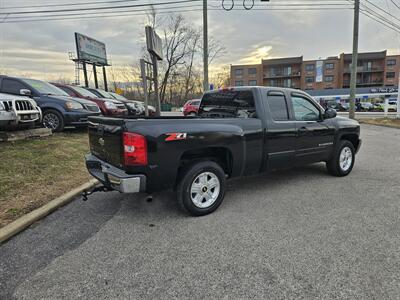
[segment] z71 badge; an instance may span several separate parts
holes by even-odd
[[[187,133],[167,133],[167,139],[166,137],[165,141],[170,141],[185,140],[187,137]]]

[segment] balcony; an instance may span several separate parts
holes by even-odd
[[[370,68],[362,66],[358,66],[357,69],[357,73],[372,73],[376,72],[377,73],[382,72],[383,74],[384,70],[383,67],[374,67]],[[348,67],[344,69],[344,73],[346,74],[350,74],[351,73],[351,69],[352,68]]]
[[[264,78],[268,79],[271,78],[277,78],[294,77],[299,77],[301,76],[301,72],[299,71],[295,71],[293,72],[289,72],[291,73],[285,72],[278,72],[270,73],[272,72],[266,73],[264,73]]]
[[[361,87],[376,86],[383,86],[383,79],[378,79],[374,80],[368,80],[370,81],[364,80],[365,81],[357,80],[357,81],[356,85]],[[343,87],[349,87],[350,85],[350,80],[344,80],[343,83]]]

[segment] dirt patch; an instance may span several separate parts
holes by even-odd
[[[400,119],[381,118],[375,118],[373,119],[362,119],[358,121],[361,123],[384,126],[396,128],[400,128]]]
[[[0,228],[11,222],[21,216],[47,203],[53,199],[88,181],[91,177],[86,170],[84,162],[84,156],[89,150],[87,133],[80,131],[69,132],[56,134],[50,137],[6,143],[0,143]]]

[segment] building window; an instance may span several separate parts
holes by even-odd
[[[391,79],[395,78],[395,72],[388,72],[387,71],[386,76],[387,79]]]
[[[243,74],[243,69],[235,69],[235,76],[242,76]]]
[[[241,80],[237,81],[235,81],[235,86],[243,86],[243,81]]]
[[[325,67],[326,70],[330,70],[334,69],[334,63],[327,63],[326,62]]]
[[[390,59],[388,60],[387,61],[387,66],[392,66],[396,65],[396,60],[394,59]]]
[[[248,70],[248,74],[251,75],[256,75],[257,73],[257,69],[255,68],[249,68]]]
[[[292,67],[290,66],[286,67],[284,67],[283,72],[284,72],[284,76],[291,75],[292,73]]]
[[[308,64],[305,66],[305,70],[308,71],[314,71],[315,67],[315,64]]]
[[[283,83],[283,87],[290,87],[288,88],[292,87],[292,81],[289,77],[289,79],[284,79]]]
[[[333,82],[334,78],[334,76],[325,76],[325,82]]]
[[[314,81],[314,77],[306,77],[305,79],[306,83],[313,83]]]
[[[257,80],[249,80],[249,86],[257,86]]]

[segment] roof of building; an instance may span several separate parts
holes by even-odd
[[[263,59],[262,62],[263,65],[273,65],[292,64],[299,64],[303,62],[303,56],[299,56],[301,57],[291,57],[285,58],[267,59]]]

